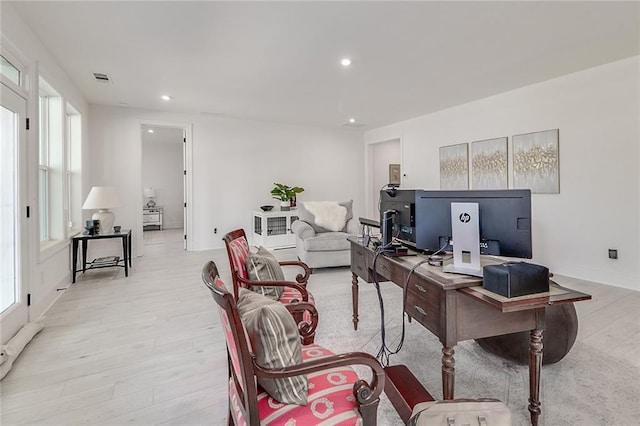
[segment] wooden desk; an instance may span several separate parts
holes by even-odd
[[[118,233],[100,234],[90,235],[86,234],[82,234],[72,237],[72,254],[73,258],[72,263],[73,275],[72,283],[76,283],[76,272],[86,272],[87,269],[93,269],[111,267],[123,267],[125,270],[125,277],[127,277],[129,267],[132,266],[131,234],[131,230],[123,230]],[[123,257],[111,262],[87,262],[87,249],[89,241],[103,239],[111,239],[118,238],[122,239],[122,243]],[[77,254],[79,242],[82,242],[82,269],[77,269],[78,253]]]
[[[407,285],[405,312],[439,338],[442,344],[442,383],[444,399],[453,399],[455,371],[454,346],[460,341],[530,330],[529,372],[530,386],[529,410],[532,424],[537,425],[541,411],[539,398],[542,357],[542,333],[544,329],[545,307],[555,303],[567,303],[591,299],[590,295],[561,287],[553,282],[549,293],[505,299],[483,290],[481,278],[443,273],[440,268],[424,264],[416,267],[425,257],[419,256],[387,257],[381,254],[376,261],[378,281],[391,281],[402,287],[411,271],[415,267]],[[372,249],[363,246],[360,238],[349,238],[351,245],[352,297],[354,330],[358,324],[358,277],[369,283],[373,282],[373,264],[375,253]]]

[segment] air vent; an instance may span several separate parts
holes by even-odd
[[[101,73],[93,73],[94,76],[97,81],[105,83],[111,83],[111,79],[110,78],[107,74]]]
[[[356,128],[360,128],[366,125],[365,124],[360,122],[355,121],[357,122],[346,122],[340,125],[344,127]]]

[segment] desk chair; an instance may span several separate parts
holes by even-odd
[[[299,425],[311,425],[323,422],[344,425],[376,425],[377,410],[380,395],[385,385],[385,374],[383,368],[374,357],[366,353],[354,352],[337,355],[316,344],[302,346],[302,363],[281,368],[271,369],[258,365],[255,353],[241,320],[236,301],[220,279],[215,263],[209,261],[202,269],[202,278],[218,306],[226,342],[229,363],[229,403],[228,424],[257,426],[268,417],[272,424],[284,424],[291,418]],[[271,398],[257,383],[258,378],[286,378],[305,375],[309,382],[307,406],[284,404]],[[372,372],[370,382],[360,379],[350,365],[364,365]],[[311,309],[317,315],[315,307],[306,303],[290,303],[285,306],[290,313]]]

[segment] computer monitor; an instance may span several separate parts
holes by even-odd
[[[451,203],[478,203],[479,214],[480,254],[486,254],[530,259],[532,255],[531,208],[531,190],[445,190],[415,191],[415,241],[417,249],[432,252],[440,250],[451,251],[450,241],[452,236]]]
[[[388,189],[384,189],[380,191],[379,207],[380,215],[380,223],[383,224],[383,216],[385,212],[390,210],[394,211],[393,217],[392,236],[399,242],[411,246],[415,246],[415,196],[416,190],[404,190],[393,187]]]

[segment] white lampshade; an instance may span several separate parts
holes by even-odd
[[[90,192],[84,204],[83,203],[82,209],[88,210],[93,209],[107,209],[121,206],[119,199],[115,190],[113,187],[93,187]]]
[[[156,193],[155,189],[151,187],[146,187],[148,188],[144,188],[144,196],[148,198],[156,197]]]
[[[107,209],[111,208],[120,207],[121,205],[115,190],[113,187],[93,187],[90,192],[82,208],[86,210],[95,209],[99,210],[93,214],[92,219],[100,221],[100,233],[111,233],[113,229],[113,225],[115,220],[115,215]]]

